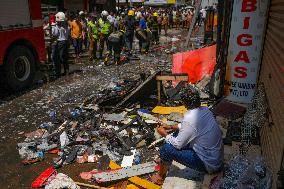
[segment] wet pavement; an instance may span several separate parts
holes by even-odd
[[[53,155],[48,155],[45,160],[31,165],[23,165],[19,156],[16,147],[17,143],[24,140],[24,133],[34,131],[41,123],[50,121],[49,112],[54,111],[66,114],[74,107],[82,102],[87,97],[109,86],[111,81],[115,81],[119,78],[136,78],[140,77],[140,73],[149,73],[154,72],[160,69],[171,68],[170,56],[160,50],[158,52],[150,53],[146,56],[142,56],[140,61],[132,61],[118,67],[114,65],[104,66],[99,62],[93,63],[89,63],[85,60],[80,64],[72,65],[72,74],[61,78],[52,82],[42,83],[41,79],[33,85],[31,89],[16,94],[8,91],[6,87],[1,84],[0,91],[1,93],[0,98],[0,150],[0,158],[2,170],[0,174],[0,189],[13,188],[31,188],[31,182],[42,172],[52,164]],[[87,169],[89,170],[91,166],[95,167],[95,164],[81,164],[79,165],[75,163],[61,168],[59,171],[65,173],[77,181],[79,173]],[[180,34],[180,31],[173,31],[172,37]],[[172,39],[164,37],[163,42]]]

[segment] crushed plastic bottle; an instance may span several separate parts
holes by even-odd
[[[39,126],[39,128],[44,129],[48,129],[50,126],[50,124],[45,122],[43,123]]]
[[[70,112],[72,117],[75,118],[79,117],[82,112],[80,109],[75,109]]]
[[[141,163],[141,156],[140,152],[136,151],[134,158],[134,164],[137,165]]]
[[[49,116],[53,122],[54,121],[56,120],[56,111],[54,110],[50,110],[49,112]]]

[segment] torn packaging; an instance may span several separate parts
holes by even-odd
[[[45,189],[60,189],[64,188],[73,189],[80,189],[80,188],[71,178],[66,175],[62,173],[58,173],[60,174],[57,174],[55,178],[47,185],[46,184]]]

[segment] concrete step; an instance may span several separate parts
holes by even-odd
[[[203,179],[204,175],[203,174],[199,172],[189,168],[179,163],[174,161],[171,167],[162,187],[162,189],[201,189],[201,183]]]

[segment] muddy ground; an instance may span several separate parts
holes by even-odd
[[[20,93],[16,93],[9,92],[1,83],[0,91],[1,93],[0,98],[0,159],[1,163],[0,182],[0,189],[12,188],[14,189],[23,188],[31,188],[31,182],[43,171],[52,164],[53,155],[48,155],[44,161],[31,165],[24,166],[21,162],[16,147],[17,143],[24,140],[24,133],[33,131],[42,123],[50,120],[49,115],[49,111],[54,110],[58,112],[68,112],[69,109],[80,103],[87,97],[108,86],[112,80],[115,81],[118,77],[125,78],[138,78],[140,73],[150,73],[166,67],[171,67],[171,60],[169,63],[161,62],[161,60],[170,60],[172,56],[169,56],[161,50],[157,52],[151,53],[146,56],[141,57],[141,61],[130,61],[129,63],[119,66],[119,70],[115,65],[107,66],[102,66],[100,62],[90,63],[86,60],[82,61],[82,64],[71,65],[73,73],[69,75],[52,82],[42,83],[41,79],[34,84],[31,89]],[[79,180],[78,176],[80,172],[90,170],[94,167],[95,169],[95,164],[80,164],[74,163],[60,169],[60,172],[65,173],[75,180]],[[181,31],[175,30],[171,32],[171,37],[180,35],[180,39],[184,37]],[[169,40],[164,37],[163,44]]]

